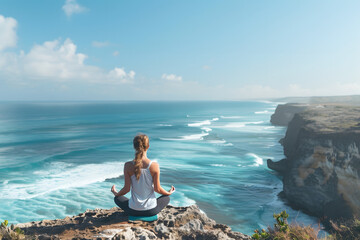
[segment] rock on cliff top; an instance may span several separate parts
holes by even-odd
[[[26,235],[30,235],[37,239],[124,239],[128,240],[135,239],[205,239],[209,240],[214,239],[251,239],[250,237],[241,233],[232,231],[228,225],[218,224],[213,220],[209,218],[195,205],[187,207],[179,207],[167,206],[158,216],[158,220],[153,222],[144,222],[140,221],[132,222],[128,222],[128,216],[120,209],[116,207],[109,209],[102,209],[88,210],[76,216],[53,220],[47,220],[18,224],[17,226],[24,230]]]

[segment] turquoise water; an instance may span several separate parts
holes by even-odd
[[[317,220],[302,213],[290,209],[276,196],[282,189],[281,179],[266,167],[266,158],[278,160],[283,158],[283,150],[278,140],[285,135],[286,128],[273,126],[269,123],[270,115],[275,111],[276,103],[267,102],[72,102],[53,103],[0,103],[0,220],[7,219],[12,223],[26,222],[44,219],[63,218],[69,215],[75,215],[87,209],[115,207],[110,189],[114,183],[119,190],[123,183],[123,164],[133,158],[132,139],[139,131],[150,136],[150,147],[147,157],[160,163],[161,171],[161,182],[164,187],[175,186],[177,191],[171,196],[171,205],[184,206],[196,203],[204,211],[218,222],[230,225],[235,230],[251,234],[255,228],[265,228],[273,223],[272,214],[286,208],[293,220],[307,224],[316,224]]]

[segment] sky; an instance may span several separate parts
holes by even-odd
[[[143,0],[133,1],[109,0],[103,1],[85,0],[0,0],[0,101],[117,100],[230,100],[265,99],[293,96],[320,96],[360,94],[360,1],[306,0],[195,0]]]

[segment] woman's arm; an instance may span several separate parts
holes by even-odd
[[[125,180],[123,188],[118,192],[116,191],[115,186],[114,184],[111,189],[112,193],[116,196],[121,196],[126,194],[130,191],[131,181],[130,176],[128,171],[129,167],[127,162],[124,167],[124,176]]]
[[[173,185],[172,188],[171,187],[170,191],[167,191],[161,187],[160,180],[160,171],[159,164],[155,162],[150,166],[152,167],[150,167],[153,173],[153,177],[154,191],[160,194],[165,195],[170,195],[175,191],[175,187]]]

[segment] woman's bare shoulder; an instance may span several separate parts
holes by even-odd
[[[158,162],[152,161],[150,168],[150,171],[158,171],[159,170],[159,166]]]
[[[125,169],[129,170],[133,169],[134,166],[133,161],[129,161],[125,163],[124,166]]]

